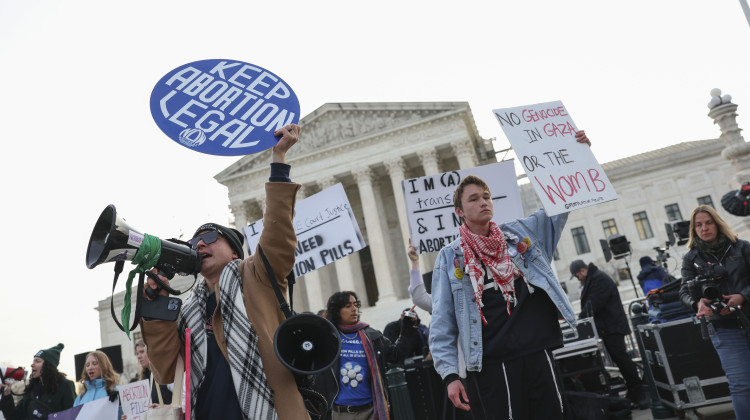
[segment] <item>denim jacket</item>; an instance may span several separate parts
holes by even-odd
[[[455,263],[459,263],[462,273],[465,265],[459,238],[441,250],[434,266],[432,288],[433,310],[431,322],[430,346],[435,368],[442,378],[458,372],[458,365],[456,347],[460,344],[468,371],[481,371],[483,350],[482,331],[482,323],[475,299],[469,273],[457,279]],[[545,291],[568,323],[575,326],[576,318],[574,311],[566,295],[551,268],[552,257],[567,219],[567,213],[549,217],[541,208],[526,218],[500,225],[509,247],[515,249],[517,242],[527,237],[531,240],[531,245],[525,253],[511,253],[512,260],[530,285]]]

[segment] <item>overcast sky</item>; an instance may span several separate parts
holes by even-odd
[[[228,222],[227,189],[212,178],[238,158],[204,155],[180,146],[161,133],[149,114],[149,96],[156,82],[169,71],[191,61],[220,58],[254,63],[279,75],[297,92],[303,116],[328,102],[468,101],[482,138],[495,138],[498,150],[509,146],[490,110],[562,99],[577,126],[586,130],[593,143],[593,151],[600,163],[682,142],[719,137],[720,131],[706,115],[710,89],[717,87],[732,95],[739,106],[739,127],[750,128],[750,28],[737,0],[635,0],[627,2],[529,0],[481,2],[404,1],[357,2],[351,1],[209,1],[80,1],[0,0],[0,120],[2,124],[2,238],[3,288],[0,294],[0,363],[28,367],[35,351],[65,342],[61,370],[75,377],[73,355],[101,346],[98,314],[93,308],[111,293],[111,264],[88,271],[83,260],[94,222],[107,204],[114,204],[133,227],[165,239],[187,233],[205,221]]]

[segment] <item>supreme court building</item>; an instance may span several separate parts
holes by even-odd
[[[322,310],[329,296],[339,290],[356,290],[364,306],[376,306],[367,312],[367,320],[376,328],[384,328],[375,320],[378,306],[390,303],[405,305],[408,298],[409,266],[406,251],[409,234],[401,184],[401,180],[497,162],[491,139],[483,139],[479,136],[468,102],[448,103],[328,103],[301,119],[301,140],[287,155],[292,180],[302,185],[298,201],[337,183],[342,183],[366,243],[365,248],[324,267],[298,278],[294,291],[294,307],[297,312]],[[743,177],[750,181],[750,147],[742,138],[734,120],[736,105],[730,103],[716,108],[708,114],[721,126],[721,137],[714,139],[688,141],[601,164],[619,196],[617,200],[571,212],[552,263],[572,302],[578,299],[578,280],[570,280],[568,265],[575,259],[593,262],[619,282],[624,301],[633,297],[627,266],[635,277],[640,269],[637,261],[646,254],[656,259],[655,247],[664,247],[667,237],[665,224],[689,218],[693,207],[703,203],[713,205],[745,240],[750,233],[750,220],[728,214],[721,206],[721,196],[738,187]],[[235,227],[239,229],[263,217],[265,183],[268,179],[271,151],[245,156],[214,177],[227,188]],[[126,371],[137,371],[132,342],[117,328],[110,316],[110,300],[108,296],[95,307],[99,311],[102,347],[121,344]],[[606,261],[599,241],[613,234],[624,234],[633,251],[625,258]],[[521,172],[519,181],[524,214],[528,215],[542,205]],[[678,279],[681,257],[686,251],[684,245],[669,248],[668,268]],[[420,267],[423,273],[431,270],[438,253],[420,255]],[[190,287],[194,278],[175,278],[175,287],[184,290]],[[114,297],[116,314],[122,309],[124,291]],[[611,147],[604,139],[593,138],[593,149]],[[398,311],[388,314],[397,318]]]
[[[298,279],[295,295],[297,309],[314,311],[324,308],[328,296],[338,290],[355,290],[366,307],[408,297],[409,271],[406,248],[409,235],[401,183],[405,179],[497,162],[491,140],[479,137],[468,103],[332,103],[324,105],[301,120],[300,143],[288,153],[287,159],[292,167],[292,181],[302,184],[301,199],[337,183],[342,183],[365,239],[366,248]],[[578,281],[570,280],[569,263],[576,259],[593,262],[617,280],[630,283],[629,269],[635,279],[640,269],[638,260],[647,254],[657,261],[658,248],[665,248],[668,237],[665,225],[689,218],[693,208],[699,204],[711,204],[739,231],[743,221],[727,213],[720,205],[721,197],[729,191],[738,168],[728,161],[726,149],[745,147],[735,123],[732,133],[725,133],[721,138],[686,142],[601,164],[619,196],[617,200],[571,212],[552,263],[571,300],[578,299]],[[261,218],[265,198],[261,195],[268,176],[269,150],[259,154],[246,156],[217,175],[216,180],[227,187],[235,226],[241,228]],[[614,234],[625,235],[632,249],[630,255],[607,262],[600,242]],[[526,216],[542,206],[524,175],[519,173],[522,202]],[[666,267],[678,278],[684,246],[673,246]],[[437,252],[420,256],[420,267],[423,273],[431,271]],[[613,147],[593,141],[595,147]],[[727,134],[739,145],[731,146]]]
[[[324,308],[327,298],[338,290],[355,290],[365,306],[408,298],[409,271],[406,250],[409,234],[401,182],[405,179],[497,162],[491,141],[479,137],[468,102],[456,103],[332,103],[324,105],[302,119],[300,141],[287,155],[287,161],[292,167],[291,180],[302,185],[300,200],[338,183],[342,184],[367,245],[364,249],[299,278],[295,287],[295,308],[314,311]],[[269,151],[246,156],[214,177],[227,188],[235,226],[239,228],[262,218],[265,199],[263,185],[268,179]],[[421,257],[423,272],[431,271],[436,255]]]

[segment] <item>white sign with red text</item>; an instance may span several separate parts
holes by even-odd
[[[149,379],[145,379],[136,382],[120,385],[119,388],[120,403],[124,414],[126,415],[128,420],[141,420],[145,419],[145,414],[148,409],[150,400],[149,383]]]
[[[575,134],[578,130],[561,101],[492,110],[512,146],[530,181],[549,216],[618,199],[614,188],[594,156],[589,146],[576,141]]]

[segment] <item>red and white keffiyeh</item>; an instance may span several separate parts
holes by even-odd
[[[481,318],[485,326],[487,322],[482,312],[482,295],[484,288],[484,271],[482,264],[489,269],[494,281],[501,290],[506,301],[508,314],[511,315],[511,303],[515,303],[514,279],[521,274],[511,259],[508,250],[505,237],[501,230],[496,223],[490,221],[490,232],[489,236],[476,235],[464,224],[460,227],[461,247],[464,254],[465,270],[469,274]]]

